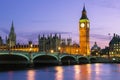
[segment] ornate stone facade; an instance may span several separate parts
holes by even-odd
[[[12,21],[11,29],[8,37],[8,39],[6,36],[6,44],[10,47],[12,47],[16,45],[16,34],[14,30],[14,25]]]
[[[112,55],[116,56],[114,55],[119,56],[120,56],[120,36],[116,34],[114,34],[110,42],[109,43],[109,55],[114,56]]]
[[[85,6],[84,6],[82,11],[82,15],[79,22],[79,39],[80,49],[80,53],[83,55],[90,55],[90,47],[89,36],[90,26],[90,22],[88,18],[87,19],[86,9],[85,11]]]
[[[47,36],[44,35],[44,33],[41,37],[39,34],[38,38],[39,50],[39,51],[48,52],[57,52],[59,47],[60,47],[61,41],[61,35],[58,36],[57,34],[51,35],[53,34],[51,34]]]

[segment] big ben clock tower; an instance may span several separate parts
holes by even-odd
[[[90,55],[90,45],[89,38],[90,24],[88,17],[87,19],[86,9],[85,11],[85,6],[84,6],[82,11],[82,15],[79,21],[79,39],[80,49],[80,53],[83,55]]]

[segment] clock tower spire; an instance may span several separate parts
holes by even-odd
[[[90,55],[90,46],[89,37],[90,25],[89,27],[90,23],[90,22],[87,16],[87,11],[86,13],[85,4],[82,11],[82,15],[79,21],[79,41],[80,49],[80,53],[83,55]]]
[[[85,6],[85,4],[82,11],[82,15],[80,19],[87,19],[88,20],[86,11]]]

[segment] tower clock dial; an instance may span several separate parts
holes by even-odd
[[[90,26],[88,22],[87,25],[88,29]]]
[[[82,22],[80,26],[83,28],[85,26],[84,22],[83,24]]]

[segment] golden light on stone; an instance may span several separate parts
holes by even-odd
[[[59,52],[61,49],[61,47],[58,47]]]
[[[79,41],[80,49],[80,53],[85,56],[90,55],[90,46],[89,35],[90,27],[89,29],[90,25],[89,27],[90,23],[90,22],[88,18],[87,17],[86,10],[85,9],[85,5],[82,12],[82,15],[79,22]]]
[[[78,53],[78,49],[76,49],[76,53]]]
[[[54,50],[49,51],[52,53],[54,53]]]

